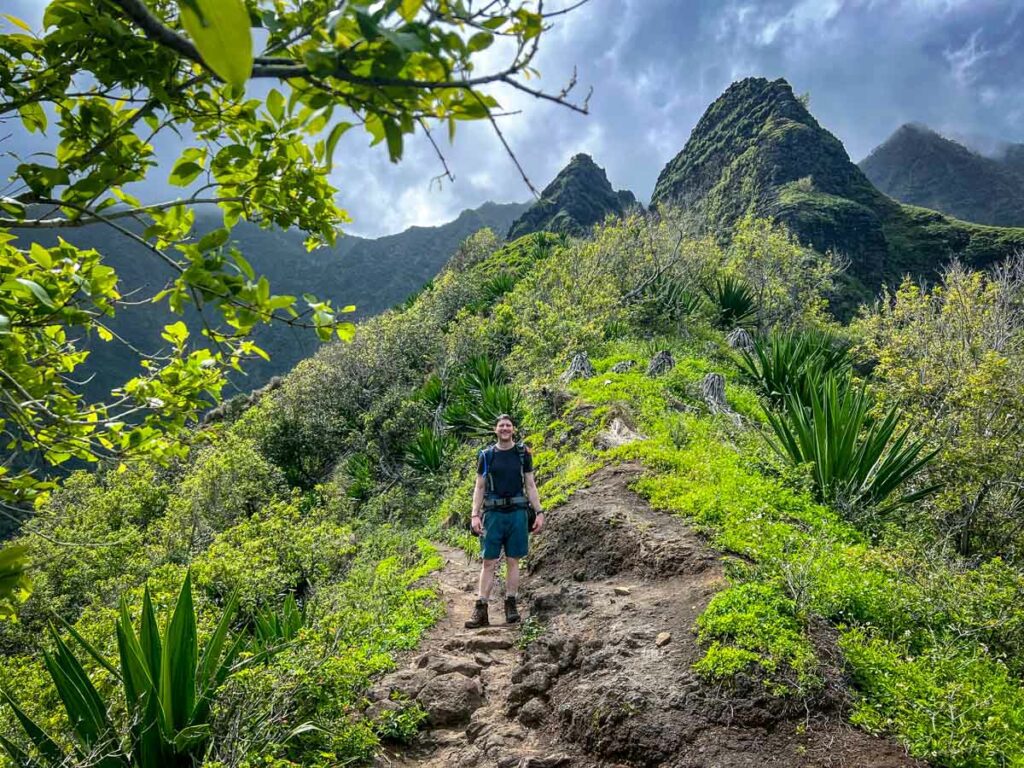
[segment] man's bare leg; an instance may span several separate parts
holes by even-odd
[[[494,559],[488,560],[483,560],[478,585],[478,598],[484,600],[489,600],[494,580],[498,560]],[[518,569],[517,571],[517,581],[518,579]]]
[[[518,589],[520,577],[518,558],[506,558],[506,596],[516,597],[518,593]]]

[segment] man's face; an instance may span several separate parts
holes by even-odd
[[[506,442],[512,440],[514,432],[514,426],[510,420],[503,419],[496,424],[494,431],[499,440]]]

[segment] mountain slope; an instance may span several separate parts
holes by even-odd
[[[817,123],[786,81],[749,78],[733,84],[706,110],[683,150],[662,170],[652,197],[652,206],[679,203],[701,210],[712,228],[726,233],[739,218],[747,214],[771,216],[785,223],[805,242],[820,250],[833,250],[850,259],[849,275],[861,284],[850,288],[864,297],[884,282],[897,282],[906,273],[931,275],[952,257],[959,257],[976,266],[988,265],[1024,246],[1024,230],[995,228],[966,223],[923,209],[901,205],[879,192],[849,158],[840,141]]]
[[[903,126],[858,165],[879,190],[901,202],[940,211],[967,221],[998,226],[1024,226],[1024,176],[1002,161],[984,156],[923,126],[908,124]]]
[[[500,235],[529,205],[516,203],[498,204],[489,202],[475,209],[463,211],[455,220],[435,227],[412,227],[399,234],[372,239],[346,235],[340,238],[334,247],[307,252],[300,231],[266,230],[242,221],[232,232],[232,239],[259,274],[266,275],[275,293],[297,295],[308,292],[333,301],[336,306],[357,305],[353,320],[372,316],[405,299],[436,274],[465,238],[486,226]],[[59,236],[81,248],[97,248],[119,272],[122,295],[137,300],[150,297],[162,289],[168,276],[147,249],[100,225],[59,231]],[[259,387],[274,375],[284,373],[320,346],[312,332],[276,324],[256,328],[254,339],[271,357],[270,361],[255,360],[247,366],[248,378],[234,382],[242,391]],[[88,396],[99,399],[139,372],[137,355],[120,343],[85,340],[91,356],[79,371],[83,378],[90,377],[85,389]],[[125,309],[110,323],[110,327],[134,347],[153,354],[161,347],[160,329],[177,318],[165,306],[145,303]],[[56,231],[13,231],[21,238],[49,246],[57,243]],[[196,232],[200,234],[221,226],[219,213],[207,211],[197,214]],[[185,319],[197,336],[201,327],[196,312],[188,312]]]
[[[508,235],[511,240],[533,232],[546,231],[581,236],[593,225],[600,222],[609,214],[619,215],[637,204],[634,194],[625,190],[615,191],[609,182],[604,169],[597,165],[588,154],[577,154],[543,191],[540,199],[511,226]]]

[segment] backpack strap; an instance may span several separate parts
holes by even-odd
[[[495,445],[492,445],[481,451],[483,459],[483,474],[488,492],[494,494],[494,487],[493,478],[490,472],[490,466],[493,462]]]

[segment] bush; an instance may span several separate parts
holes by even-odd
[[[937,490],[934,486],[922,488],[894,499],[889,498],[901,486],[912,480],[935,455],[935,451],[925,452],[923,440],[910,440],[910,426],[906,427],[894,437],[900,417],[895,407],[891,409],[882,418],[877,420],[870,415],[871,402],[864,386],[855,386],[848,375],[829,373],[819,379],[816,386],[810,386],[810,402],[802,401],[797,393],[788,393],[781,413],[768,412],[768,420],[778,440],[778,451],[796,465],[808,463],[820,498],[849,514],[856,511],[875,510],[879,512],[916,501]]]
[[[842,373],[851,370],[848,352],[832,334],[815,331],[802,332],[773,330],[769,335],[754,336],[754,350],[742,350],[739,359],[740,367],[756,384],[762,395],[768,399],[772,406],[783,405],[788,394],[794,394],[803,403],[810,403],[812,389],[818,387],[821,378],[831,372]]]

